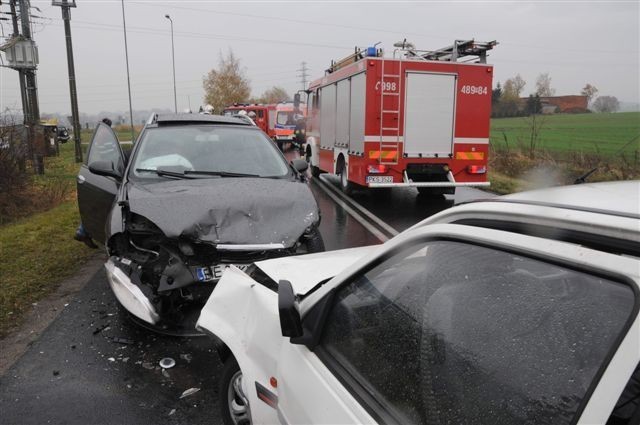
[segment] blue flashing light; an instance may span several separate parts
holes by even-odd
[[[377,49],[374,47],[367,47],[366,54],[366,56],[371,57],[376,57],[377,55]]]

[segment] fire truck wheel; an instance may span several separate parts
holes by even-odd
[[[352,194],[352,193],[354,189],[354,184],[350,182],[349,183],[347,172],[345,172],[345,168],[344,163],[340,169],[340,185],[342,192],[348,195]]]
[[[312,155],[310,146],[306,147],[305,159],[308,164],[311,171],[311,175],[315,178],[318,178],[320,175],[320,171],[319,167],[312,165],[311,160],[311,155]]]

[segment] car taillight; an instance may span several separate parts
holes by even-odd
[[[376,164],[378,165],[368,165],[368,173],[371,174],[379,174],[386,173],[388,170],[386,165]]]
[[[470,174],[485,174],[486,172],[486,166],[474,165],[471,165],[467,166],[467,172]]]

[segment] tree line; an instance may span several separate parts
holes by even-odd
[[[537,78],[535,84],[535,91],[529,95],[523,105],[522,97],[526,83],[524,79],[518,74],[514,77],[507,79],[502,85],[499,81],[496,86],[492,91],[492,117],[505,117],[528,116],[541,113],[543,107],[541,99],[545,97],[553,97],[557,91],[550,85],[552,80],[549,73],[541,73]],[[594,85],[587,83],[582,89],[580,94],[586,96],[589,109],[598,112],[616,112],[619,108],[619,102],[615,96],[602,96],[595,98],[598,90]]]

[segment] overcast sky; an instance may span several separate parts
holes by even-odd
[[[495,84],[519,73],[526,80],[525,94],[535,91],[535,80],[538,73],[549,72],[557,95],[578,94],[586,82],[595,85],[601,95],[614,95],[621,101],[640,102],[640,13],[638,1],[444,2],[376,2],[308,1],[287,2],[143,1],[125,0],[133,104],[133,109],[173,108],[170,25],[164,15],[169,13],[174,20],[178,109],[197,108],[203,99],[202,77],[218,63],[219,54],[230,49],[241,59],[255,96],[274,85],[282,86],[292,93],[301,88],[298,68],[306,61],[311,80],[321,76],[332,60],[348,55],[356,45],[363,47],[379,42],[391,54],[393,43],[406,37],[420,49],[435,49],[451,44],[454,39],[497,40],[500,44],[490,53],[489,62],[495,65]],[[121,2],[117,0],[77,0],[78,7],[72,10],[72,29],[80,112],[128,110]],[[35,38],[40,54],[38,77],[41,112],[70,112],[65,41],[60,9],[47,1],[31,1],[40,11],[33,9]],[[21,107],[16,70],[0,68],[0,109]],[[1,21],[4,36],[12,32],[10,22]],[[7,2],[2,2],[1,11],[8,12]]]

